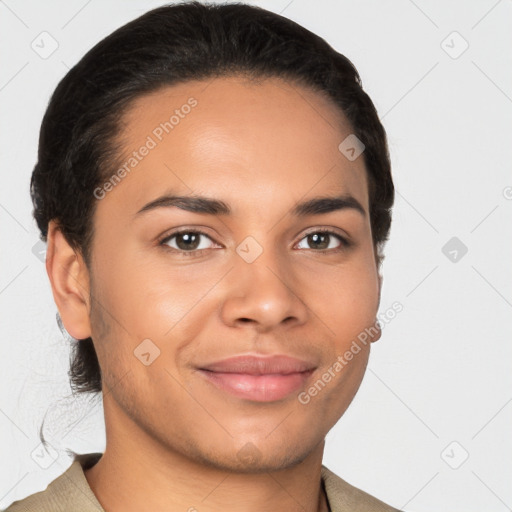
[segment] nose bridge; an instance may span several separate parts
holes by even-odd
[[[223,307],[224,320],[230,324],[250,320],[258,324],[260,328],[269,328],[291,318],[302,323],[306,317],[307,309],[298,295],[297,282],[293,275],[293,269],[287,266],[287,261],[271,238],[267,233],[262,241],[263,236],[247,236],[237,247],[234,256],[234,267],[230,277],[230,283]]]

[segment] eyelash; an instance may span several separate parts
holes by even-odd
[[[175,231],[170,234],[166,234],[158,240],[158,245],[171,252],[181,254],[188,257],[198,257],[205,249],[198,249],[187,251],[177,249],[167,246],[167,242],[176,236],[182,233],[203,235],[213,241],[209,235],[201,231],[193,229],[185,229],[187,228]],[[334,231],[326,229],[319,228],[306,233],[300,240],[305,238],[310,235],[319,233],[331,235],[338,239],[341,243],[341,247],[334,249],[324,249],[320,250],[308,249],[323,255],[327,255],[340,252],[352,246],[352,243]]]

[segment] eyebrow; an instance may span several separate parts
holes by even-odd
[[[143,206],[135,215],[136,216],[155,209],[165,207],[176,207],[190,212],[214,215],[231,215],[232,211],[229,205],[223,201],[202,196],[163,195]],[[366,217],[366,211],[359,201],[349,194],[345,194],[340,196],[328,197],[316,197],[295,205],[291,212],[292,216],[301,217],[313,215],[325,214],[336,211],[349,209],[357,211],[364,217]]]

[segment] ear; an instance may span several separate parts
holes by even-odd
[[[371,327],[377,329],[377,332],[373,335],[372,333],[371,340],[372,343],[378,341],[381,337],[382,332],[381,329],[380,325],[377,318],[376,319],[375,324]],[[383,278],[379,271],[378,275],[379,285],[378,298],[378,302],[377,311],[380,306],[381,294]]]
[[[89,296],[90,287],[89,280],[89,273],[81,255],[74,250],[68,243],[57,224],[52,220],[49,224],[47,239],[46,268],[51,284],[53,296],[64,326],[69,334],[76,339],[84,339],[91,336],[91,331],[89,315],[90,311]]]
[[[379,309],[380,305],[382,288],[383,280],[384,279],[383,275],[382,275],[379,270],[378,275],[379,286],[378,295],[378,301],[377,310]]]

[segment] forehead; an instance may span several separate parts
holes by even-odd
[[[268,203],[285,200],[292,203],[305,196],[328,192],[352,194],[367,208],[367,182],[363,157],[350,162],[338,149],[339,144],[352,133],[351,126],[343,114],[332,102],[310,89],[275,78],[254,82],[241,77],[227,77],[183,83],[163,88],[135,100],[122,118],[119,167],[125,166],[125,176],[110,196],[110,200],[122,201],[134,210],[144,202],[170,189],[183,194],[201,194],[228,200],[235,207],[246,199],[263,212],[268,211]]]

